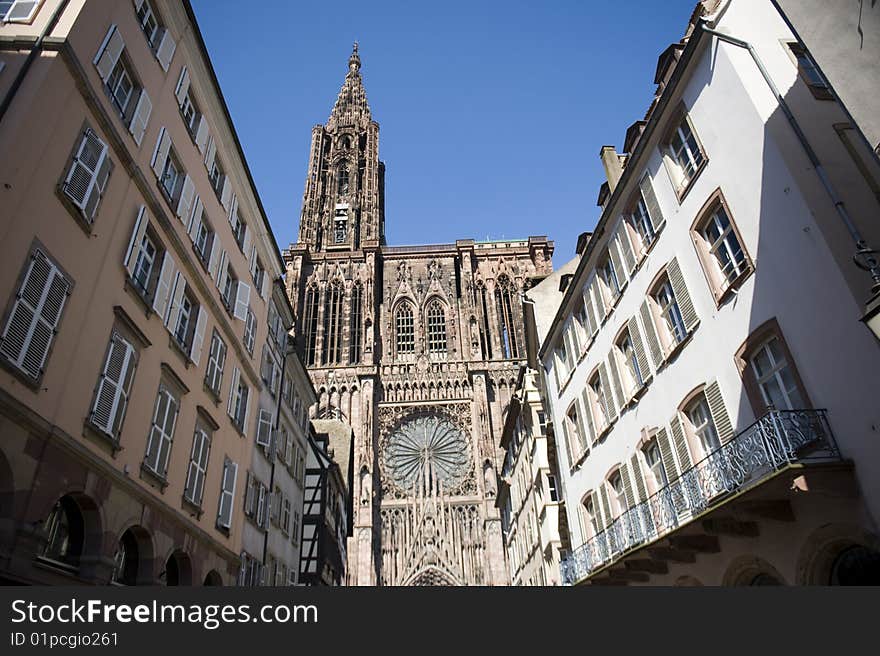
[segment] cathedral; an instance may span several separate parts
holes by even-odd
[[[297,242],[284,249],[287,291],[296,314],[295,338],[320,399],[312,415],[317,419],[337,418],[352,426],[353,533],[347,555],[349,585],[504,585],[510,582],[504,552],[500,514],[494,503],[502,454],[498,444],[506,411],[526,349],[521,294],[552,271],[553,242],[542,236],[525,239],[481,242],[465,238],[446,244],[394,246],[386,245],[384,202],[385,165],[379,158],[379,124],[372,118],[361,75],[361,61],[355,43],[343,85],[326,124],[314,126]]]

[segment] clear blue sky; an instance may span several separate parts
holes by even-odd
[[[680,39],[697,0],[526,2],[375,2],[261,2],[259,11],[243,10],[243,3],[230,0],[191,0],[258,189],[281,249],[296,239],[312,126],[326,121],[344,78],[353,40],[359,40],[363,76],[373,118],[380,123],[380,158],[386,162],[386,233],[388,244],[448,243],[458,238],[497,239],[546,234],[556,242],[556,266],[573,257],[577,234],[594,226],[600,213],[595,200],[604,175],[598,155],[604,143],[621,148],[626,127],[643,116],[651,100],[657,56],[672,42]]]

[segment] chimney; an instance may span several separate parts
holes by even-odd
[[[606,146],[601,147],[600,155],[605,171],[608,182],[609,192],[613,192],[617,183],[622,175],[623,169],[619,156],[613,146]]]

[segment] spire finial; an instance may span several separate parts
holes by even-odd
[[[352,53],[349,59],[349,68],[351,73],[358,73],[361,65],[360,59],[358,53],[358,43],[356,40],[353,44],[353,48]]]

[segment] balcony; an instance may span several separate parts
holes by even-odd
[[[569,585],[581,582],[620,560],[634,551],[652,543],[723,505],[730,499],[760,485],[791,465],[811,461],[839,460],[839,454],[824,410],[771,410],[754,423],[644,501],[630,508],[603,530],[564,558],[560,566],[563,583]]]

